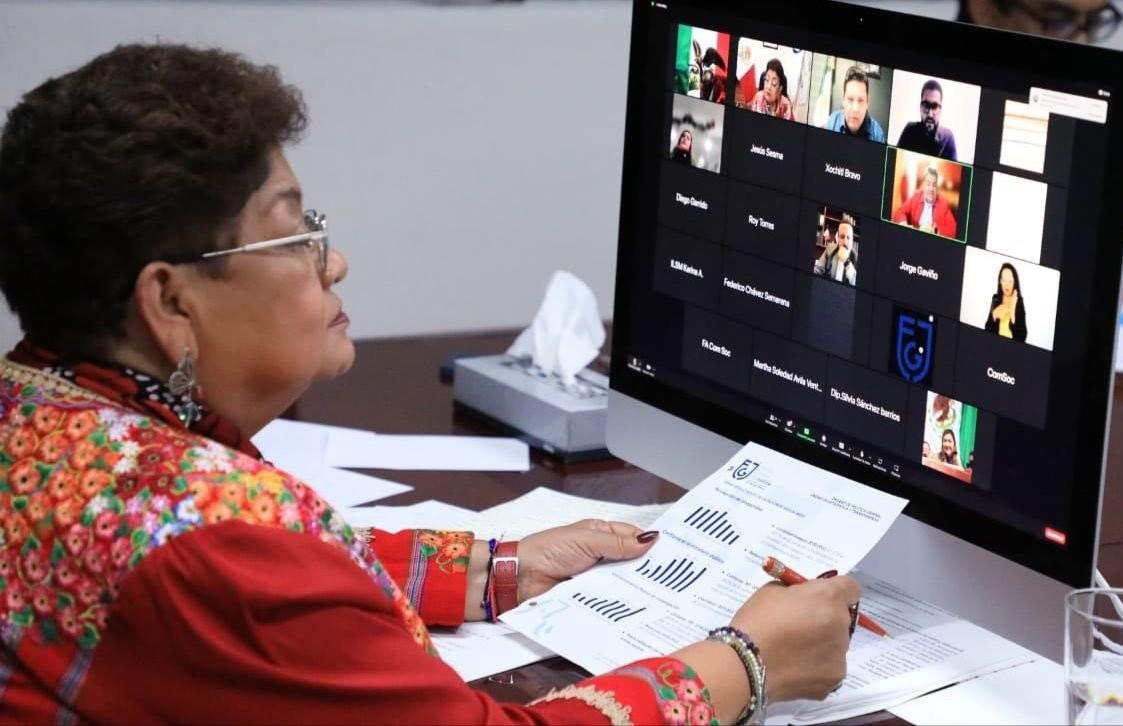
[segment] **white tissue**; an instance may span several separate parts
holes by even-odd
[[[518,357],[530,356],[534,364],[547,373],[555,374],[568,384],[573,384],[576,374],[596,357],[606,338],[605,328],[600,318],[594,293],[583,281],[567,271],[556,271],[550,279],[544,298],[531,324],[516,339],[506,353]]]

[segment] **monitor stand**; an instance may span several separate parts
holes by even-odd
[[[871,553],[861,563],[859,569],[891,583],[914,596],[933,603],[1058,663],[1063,659],[1064,595],[1073,588],[902,514]],[[687,489],[695,485],[733,455],[742,445],[612,389],[609,395],[607,426],[607,446],[613,454]],[[666,447],[667,440],[676,442],[675,447]]]

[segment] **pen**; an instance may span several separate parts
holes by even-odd
[[[762,566],[765,572],[771,577],[787,586],[795,585],[807,582],[807,578],[792,569],[774,557],[769,556],[764,559]],[[857,618],[858,625],[881,637],[888,637],[888,632],[874,620],[863,613],[859,612]]]

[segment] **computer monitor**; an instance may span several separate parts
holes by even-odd
[[[615,454],[687,488],[697,482],[748,440],[910,500],[909,507],[860,567],[1052,658],[1061,658],[1063,592],[1093,582],[1123,242],[1120,109],[1123,63],[1115,52],[825,1],[637,0],[633,7],[607,444]]]

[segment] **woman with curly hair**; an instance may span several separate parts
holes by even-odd
[[[301,186],[282,151],[306,126],[303,100],[276,72],[229,53],[174,45],[123,45],[27,93],[8,115],[0,146],[0,287],[27,336],[0,364],[0,712],[11,721],[370,722],[540,723],[729,721],[740,714],[759,714],[766,698],[823,697],[842,677],[856,583],[845,576],[793,588],[762,587],[732,618],[731,628],[666,656],[649,658],[551,694],[533,705],[501,704],[471,689],[438,657],[427,628],[490,618],[603,560],[627,559],[646,552],[657,534],[619,523],[590,520],[493,545],[464,532],[355,532],[307,483],[265,462],[249,438],[281,413],[314,381],[342,375],[354,361],[347,316],[333,288],[347,273],[347,260],[329,241],[324,214],[304,208]]]

